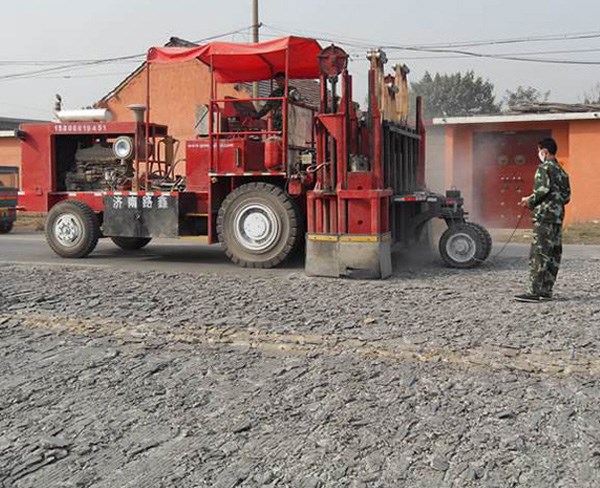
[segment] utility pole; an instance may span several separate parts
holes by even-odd
[[[259,21],[258,0],[253,0],[253,26],[252,24],[253,32],[253,42],[258,44],[259,40],[259,25],[260,27]],[[253,98],[258,98],[258,82],[253,82]],[[255,105],[258,102],[254,102]]]

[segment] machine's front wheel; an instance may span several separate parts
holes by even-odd
[[[13,228],[13,224],[12,220],[11,222],[5,221],[7,222],[0,222],[0,234],[6,234],[10,232]]]
[[[151,240],[151,238],[124,237],[119,236],[112,236],[111,239],[117,246],[124,250],[131,251],[138,250],[146,246]]]
[[[302,237],[302,225],[295,202],[280,188],[271,184],[259,182],[242,185],[228,195],[220,208],[217,221],[217,233],[226,253],[232,261],[244,267],[269,268],[276,266],[286,259],[297,249]]]
[[[87,256],[96,247],[100,234],[100,226],[96,215],[90,207],[82,202],[74,200],[59,202],[48,213],[46,224],[46,238],[49,245],[55,253],[62,257],[69,258],[81,258]]]
[[[484,247],[482,255],[480,258],[484,262],[489,256],[492,250],[493,243],[492,236],[486,228],[480,224],[472,222],[467,222],[466,225],[470,226],[475,229],[480,233],[484,243]]]
[[[447,265],[457,268],[471,268],[480,264],[488,246],[483,235],[478,229],[466,224],[451,225],[442,235],[439,242],[439,250],[442,258]]]

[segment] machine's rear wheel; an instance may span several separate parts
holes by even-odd
[[[472,222],[468,222],[465,224],[475,229],[480,233],[485,244],[482,256],[479,258],[484,262],[489,256],[492,250],[493,243],[492,236],[486,228],[480,224]]]
[[[124,237],[118,236],[112,236],[111,239],[117,246],[124,250],[132,251],[134,250],[138,250],[146,246],[151,240],[151,238]]]
[[[10,222],[0,222],[0,234],[5,234],[10,232],[13,228],[13,223],[12,221]]]
[[[245,267],[268,268],[276,266],[295,252],[302,238],[302,226],[295,203],[281,188],[271,184],[259,182],[242,185],[228,195],[220,208],[217,221],[217,233],[226,253],[233,262]]]
[[[439,250],[443,260],[447,265],[457,268],[471,268],[476,266],[482,262],[482,257],[485,253],[487,246],[485,239],[479,230],[467,224],[459,224],[451,226],[445,230],[440,239],[439,246]]]
[[[62,257],[69,258],[81,258],[87,256],[96,247],[100,234],[100,228],[98,220],[92,209],[84,203],[74,200],[59,202],[48,213],[46,224],[46,238],[49,245],[55,253]]]

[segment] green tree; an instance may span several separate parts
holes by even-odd
[[[443,74],[437,73],[433,76],[427,71],[421,80],[411,83],[412,96],[423,96],[425,118],[452,116],[460,116],[499,113],[501,104],[495,104],[494,85],[490,82],[478,76],[472,70],[465,73]]]
[[[507,90],[504,98],[504,102],[507,106],[511,110],[519,106],[535,104],[546,102],[550,95],[550,91],[542,92],[535,88],[530,86],[519,86],[513,91]]]

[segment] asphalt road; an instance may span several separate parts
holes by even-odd
[[[202,273],[210,272],[227,273],[238,273],[241,268],[231,262],[218,246],[210,246],[191,241],[184,241],[172,239],[155,239],[144,249],[133,252],[127,252],[120,249],[109,239],[101,239],[96,249],[86,259],[68,260],[57,256],[48,246],[42,233],[20,229],[16,229],[12,233],[0,236],[0,263],[38,264],[64,266],[115,268],[133,271],[148,271]],[[244,269],[244,273],[263,274],[284,274],[303,268],[300,259],[284,267],[273,270]]]
[[[12,233],[0,236],[0,263],[38,264],[62,266],[94,267],[126,269],[132,271],[147,271],[201,273],[211,272],[239,274],[242,269],[230,262],[218,245],[210,246],[191,241],[184,241],[172,239],[155,239],[143,250],[132,252],[125,252],[112,243],[109,239],[101,239],[95,251],[85,259],[75,260],[66,260],[54,254],[47,245],[43,233],[22,229],[16,229]],[[600,246],[567,245],[564,251],[565,258],[600,258]],[[510,244],[505,247],[501,242],[494,246],[492,256],[502,251],[498,259],[521,257],[527,256],[529,246],[525,244]],[[302,259],[296,259],[282,267],[268,270],[244,269],[242,273],[248,273],[265,276],[274,275],[282,275],[302,270],[303,264]],[[402,266],[404,256],[396,256],[396,266]]]

